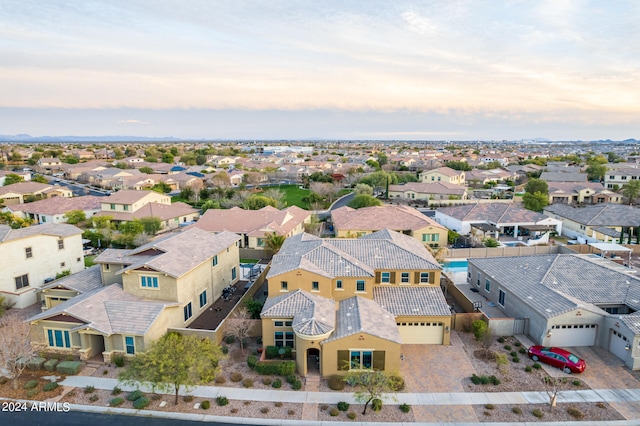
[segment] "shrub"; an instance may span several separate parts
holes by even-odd
[[[295,371],[295,361],[282,361],[276,362],[273,361],[269,362],[257,362],[254,368],[257,373],[265,375],[277,375],[286,376],[293,375]]]
[[[494,375],[493,375],[489,377],[490,382],[494,385],[498,385],[500,384],[500,380]]]
[[[121,354],[117,353],[119,354],[114,354],[113,359],[113,361],[116,366],[117,367],[121,368],[124,366],[125,362],[125,358],[123,354]]]
[[[347,414],[347,417],[352,420],[356,419],[357,416],[355,412],[352,411]]]
[[[404,403],[400,405],[399,408],[403,413],[407,413],[409,412],[411,408],[409,404]]]
[[[234,414],[238,412],[238,409],[236,408],[231,408],[230,411],[230,413]]]
[[[58,383],[56,382],[47,382],[43,387],[43,389],[46,393],[46,391],[50,391],[54,390],[58,388]]]
[[[525,348],[521,347],[520,347],[518,351],[521,354],[526,354],[527,350]]]
[[[154,393],[151,396],[151,400],[155,401],[161,399],[162,397],[162,395]]]
[[[388,381],[389,381],[389,385],[392,391],[397,392],[404,390],[405,386],[405,384],[404,380],[401,376],[391,375],[393,376],[389,376]]]
[[[140,390],[136,390],[132,392],[130,392],[127,396],[127,400],[130,401],[135,401],[143,396],[143,394]]]
[[[521,362],[520,361],[520,358],[518,356],[514,356],[512,359],[512,362],[517,363]]]
[[[381,410],[382,408],[383,403],[381,399],[377,398],[376,398],[372,400],[372,407],[373,411],[377,412]]]
[[[56,369],[57,372],[64,375],[77,375],[81,368],[82,364],[80,361],[64,361],[57,364]]]
[[[47,360],[43,357],[34,357],[27,362],[27,368],[30,370],[38,370],[42,369],[44,364]]]
[[[44,369],[47,371],[53,372],[55,369],[58,363],[58,360],[56,359],[49,359],[42,365],[44,365]]]
[[[338,410],[343,411],[343,412],[348,410],[350,406],[350,404],[346,402],[342,401],[340,401],[337,405]]]
[[[577,380],[573,380],[572,383],[574,386],[578,387],[582,386],[582,382],[580,380],[576,379]]]
[[[146,397],[142,396],[133,402],[133,407],[138,410],[143,409],[149,405],[150,403],[149,399]]]
[[[29,398],[33,398],[39,391],[38,389],[31,389],[26,392],[26,397]]]
[[[277,407],[282,407],[283,403],[279,401],[277,403],[276,401],[274,405]]]
[[[342,376],[338,375],[333,375],[329,377],[328,381],[328,385],[330,389],[338,391],[343,390],[345,386]]]
[[[321,411],[325,411],[327,410],[329,406],[326,404],[322,404],[321,406],[320,404],[320,409]]]
[[[340,412],[337,408],[334,407],[329,410],[329,412],[330,416],[334,417],[338,416]]]
[[[541,369],[541,365],[540,364],[536,362],[537,363],[534,363],[532,367],[537,370]]]
[[[111,399],[108,406],[115,407],[119,406],[125,402],[124,398],[120,397],[116,397],[112,399]]]
[[[250,355],[247,359],[247,364],[252,370],[255,369],[256,365],[258,361],[257,357],[254,355]]]
[[[102,374],[105,375],[109,374],[108,373],[108,370],[104,369],[106,370],[103,370]]]
[[[482,375],[484,376],[480,376],[480,381],[482,385],[486,385],[490,383],[491,382],[490,377]]]
[[[282,387],[282,381],[279,379],[275,379],[272,384],[272,387],[277,389]]]
[[[222,384],[226,383],[226,378],[224,376],[220,375],[219,375],[215,377],[215,383],[218,384]]]
[[[123,392],[122,391],[121,388],[120,388],[116,386],[113,390],[112,389],[111,395],[118,395]]]
[[[508,351],[511,351],[512,347],[509,345],[504,345],[504,349]]]
[[[225,343],[229,344],[229,345],[234,343],[235,339],[235,337],[231,335],[227,335],[224,339]]]
[[[296,390],[300,390],[302,388],[302,384],[300,380],[297,380],[292,383],[291,384],[292,389]]]
[[[515,351],[511,351],[510,354],[511,357],[517,357],[518,353]]]
[[[0,377],[0,385],[3,385],[7,383],[8,381],[8,379],[4,377]]]
[[[521,408],[517,407],[513,407],[512,410],[512,411],[514,414],[518,414],[518,415],[522,414],[522,412]]]
[[[525,372],[530,373],[532,372],[532,370],[531,366],[526,366],[524,370]]]
[[[219,396],[216,398],[216,402],[218,406],[224,406],[228,405],[229,401],[227,397],[223,396]]]
[[[297,380],[297,378],[294,374],[290,374],[286,376],[286,381],[290,384],[291,384]]]
[[[241,373],[239,372],[232,372],[230,375],[230,380],[233,382],[238,382],[242,381],[243,377]]]
[[[496,340],[500,343],[503,343],[507,340],[503,337],[500,337]]]
[[[94,394],[95,395],[91,395],[91,397],[89,399],[90,402],[95,402],[99,400],[99,396]]]
[[[32,389],[38,386],[38,380],[29,380],[23,385],[24,389]]]
[[[542,418],[544,415],[544,413],[539,409],[535,409],[532,411],[532,415],[538,418]]]
[[[192,402],[194,398],[192,395],[186,395],[184,396],[183,397],[183,401],[186,402]]]
[[[472,322],[472,329],[476,340],[479,341],[481,340],[485,333],[487,328],[487,323],[481,320],[477,320]]]
[[[517,340],[514,344],[514,346],[519,347],[523,346],[522,345],[522,343],[518,341]]]
[[[571,407],[567,408],[567,413],[571,416],[576,419],[582,419],[584,418],[584,414],[578,409],[574,407]]]
[[[269,413],[270,410],[269,407],[262,407],[260,410],[260,411],[262,414],[266,414]]]
[[[491,416],[491,412],[485,410],[483,413],[484,416]]]
[[[247,388],[253,387],[254,383],[253,379],[247,378],[248,379],[244,379],[243,382],[242,381],[244,387]]]
[[[86,386],[83,390],[84,393],[86,394],[93,393],[95,391],[95,387],[93,386]]]
[[[221,348],[223,354],[228,354],[229,350],[229,348],[228,347],[223,345]]]
[[[495,409],[495,406],[492,404],[486,404],[485,407],[486,409],[491,410]]]
[[[271,377],[264,377],[262,381],[263,385],[264,385],[268,386],[272,384],[272,380],[273,381]]]
[[[200,408],[204,410],[208,410],[210,407],[210,401],[206,400],[205,400],[201,402]]]

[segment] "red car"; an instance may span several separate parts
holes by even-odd
[[[540,361],[561,369],[567,374],[574,373],[582,373],[586,367],[586,362],[570,352],[560,348],[554,347],[545,347],[538,345],[532,346],[528,349],[528,356],[534,361]]]

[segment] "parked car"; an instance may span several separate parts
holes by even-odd
[[[540,361],[561,369],[567,374],[574,373],[582,373],[586,367],[586,362],[572,353],[563,349],[555,347],[545,347],[538,345],[529,347],[528,352],[528,356],[534,361]]]

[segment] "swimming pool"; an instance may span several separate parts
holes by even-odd
[[[465,258],[465,260],[459,260],[445,261],[443,265],[442,265],[444,273],[445,272],[466,272],[468,268],[468,262]]]

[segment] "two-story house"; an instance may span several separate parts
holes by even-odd
[[[435,169],[422,172],[420,175],[420,181],[424,183],[435,182],[445,182],[457,185],[465,185],[465,172],[452,169],[448,167],[440,167]]]
[[[64,354],[77,354],[84,360],[99,355],[108,363],[116,352],[131,356],[146,350],[152,342],[164,334],[171,327],[186,327],[220,297],[224,288],[239,281],[239,236],[228,231],[215,235],[196,228],[181,231],[132,250],[108,249],[95,258],[97,265],[76,276],[72,275],[56,281],[43,290],[46,310],[30,319],[32,343],[35,349]]]
[[[2,279],[0,279],[0,295],[4,296],[9,303],[15,303],[14,308],[24,308],[37,302],[36,291],[48,281],[54,279],[56,275],[66,270],[75,273],[84,269],[82,238],[82,230],[74,226],[66,224],[44,224],[27,228],[13,229],[5,225],[0,225],[0,259],[2,259]]]
[[[356,239],[321,239],[305,233],[288,238],[273,259],[268,276],[268,297],[261,313],[264,346],[290,346],[295,354],[297,369],[302,375],[317,368],[323,377],[344,373],[355,365],[393,371],[400,369],[401,344],[449,344],[451,320],[451,313],[440,287],[441,267],[424,246],[414,238],[389,230],[384,230]]]
[[[628,167],[630,168],[622,168],[614,170],[608,170],[604,177],[604,184],[606,188],[610,189],[619,188],[623,187],[626,183],[636,180],[640,179],[640,168]]]

